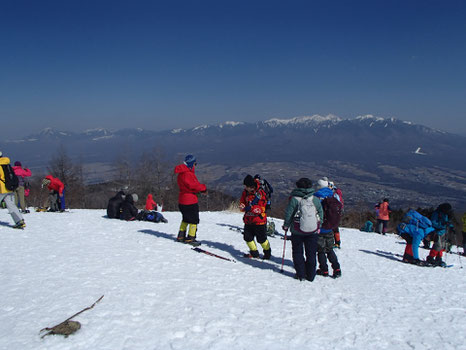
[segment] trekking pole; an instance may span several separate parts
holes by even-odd
[[[458,259],[460,264],[460,268],[462,269],[463,268],[462,263],[459,251],[458,241],[456,233],[456,231],[454,236],[455,238],[455,243],[457,250]]]
[[[284,236],[284,243],[283,247],[282,260],[280,272],[283,273],[284,260],[285,254],[285,250],[287,238],[287,229],[283,231],[285,232]]]

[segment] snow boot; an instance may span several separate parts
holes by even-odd
[[[404,253],[403,258],[403,260],[402,261],[406,263],[412,263],[413,259],[414,260],[413,256],[407,253]]]
[[[446,263],[442,261],[442,260],[441,256],[437,256],[435,259],[435,264],[436,266],[445,267],[446,265]]]
[[[328,277],[329,275],[328,271],[323,271],[320,269],[319,268],[316,272],[316,275],[320,275],[324,277]]]
[[[179,242],[185,242],[186,236],[186,231],[181,231],[181,229],[178,233],[177,240]]]
[[[426,264],[429,266],[435,266],[435,261],[434,257],[429,255],[430,256],[427,256],[426,260]]]
[[[265,260],[269,260],[271,257],[271,249],[269,248],[268,250],[264,250],[263,253],[264,253],[263,258]]]
[[[336,278],[341,277],[341,271],[340,269],[336,269],[335,271],[334,269],[333,276],[331,277]]]
[[[18,221],[14,226],[13,224],[13,228],[18,229],[24,229],[26,226],[25,222],[23,221],[25,220],[22,220]]]

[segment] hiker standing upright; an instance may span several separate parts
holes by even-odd
[[[389,220],[389,215],[391,211],[391,209],[389,205],[389,199],[385,198],[382,203],[378,203],[375,207],[377,215],[377,219],[376,230],[377,233],[385,235],[386,233],[387,227]]]
[[[14,164],[13,169],[18,178],[18,187],[15,191],[15,203],[18,204],[18,201],[21,209],[22,213],[30,213],[26,206],[25,197],[25,177],[29,177],[32,175],[30,170],[27,168],[22,168],[21,162],[17,161]]]
[[[316,272],[316,259],[318,232],[323,215],[321,204],[319,199],[313,195],[314,191],[311,180],[307,178],[301,178],[296,183],[296,188],[292,190],[288,204],[285,210],[285,215],[283,227],[282,227],[285,232],[290,229],[291,233],[292,253],[292,257],[297,279],[302,280],[306,279],[312,282],[315,278]]]
[[[183,163],[176,166],[174,170],[174,174],[178,174],[177,181],[179,189],[179,209],[182,214],[182,222],[181,222],[177,238],[178,242],[183,242],[194,245],[199,245],[199,243],[196,239],[197,227],[200,221],[199,216],[198,194],[207,192],[206,185],[199,182],[195,174],[196,158],[192,155],[187,155]]]
[[[249,249],[249,254],[245,254],[245,257],[252,258],[258,258],[259,254],[257,246],[254,240],[256,238],[257,242],[262,246],[264,255],[263,254],[263,259],[271,259],[271,249],[270,244],[267,238],[266,226],[267,222],[266,208],[267,202],[266,194],[260,185],[259,180],[255,179],[250,175],[248,175],[243,179],[244,189],[241,196],[239,208],[244,214],[243,218],[244,226],[243,238]]]
[[[13,191],[7,188],[7,180],[4,168],[9,166],[10,171],[14,174],[13,170],[10,165],[10,160],[8,157],[4,157],[0,150],[0,202],[3,200],[11,216],[15,223],[14,228],[22,229],[26,226],[23,217],[14,201],[15,201]]]

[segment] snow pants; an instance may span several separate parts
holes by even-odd
[[[310,281],[314,281],[316,274],[316,261],[317,243],[318,235],[316,234],[301,235],[297,234],[291,234],[292,252],[292,256],[294,267],[296,271],[296,274],[299,279],[306,279]]]
[[[340,265],[337,257],[333,249],[334,245],[334,232],[328,233],[322,233],[318,234],[317,243],[318,257],[319,265],[319,269],[324,272],[328,270],[327,259],[331,263],[333,271],[340,269]]]
[[[3,200],[11,216],[15,223],[15,224],[22,220],[23,220],[23,218],[16,204],[15,203],[15,197],[13,192],[9,193],[6,193],[0,194],[0,202]]]

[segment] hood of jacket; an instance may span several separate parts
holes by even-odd
[[[194,167],[195,169],[194,165],[191,169],[189,168],[183,163],[176,166],[174,172],[177,174],[188,172],[194,172]]]
[[[315,192],[313,188],[296,188],[292,190],[291,195],[291,196],[296,197],[306,197],[314,194],[314,192]]]

